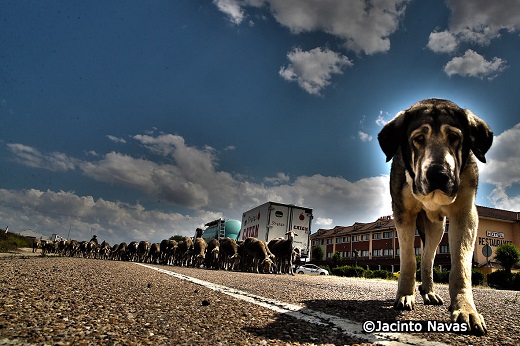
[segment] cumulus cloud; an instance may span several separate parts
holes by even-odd
[[[372,136],[362,131],[358,131],[358,135],[359,139],[363,142],[370,142],[372,140]]]
[[[486,155],[487,163],[479,165],[480,173],[480,180],[495,185],[501,185],[507,187],[520,183],[520,154],[517,148],[520,141],[520,123],[512,128],[505,131],[501,134],[495,137],[491,148]]]
[[[15,161],[21,164],[31,167],[44,169],[52,171],[65,171],[75,169],[76,165],[78,161],[69,157],[65,154],[57,152],[53,152],[48,154],[45,154],[34,148],[29,146],[17,143],[7,145],[9,149],[15,157]]]
[[[517,32],[520,28],[520,2],[516,0],[504,0],[498,1],[476,0],[471,1],[461,0],[448,0],[447,3],[452,12],[450,20],[450,31],[458,36],[460,40],[481,44],[487,44],[494,38],[499,37],[502,30],[510,32]]]
[[[175,234],[191,235],[192,230],[221,216],[240,219],[244,211],[269,201],[300,205],[313,208],[316,219],[320,218],[320,225],[325,227],[328,220],[333,220],[339,224],[349,224],[356,221],[369,221],[390,213],[390,199],[387,176],[370,178],[352,182],[340,177],[331,177],[319,175],[297,177],[293,182],[287,174],[280,172],[263,180],[267,185],[256,183],[217,169],[215,153],[209,149],[189,146],[181,136],[161,135],[156,137],[137,135],[132,137],[152,153],[164,159],[173,158],[172,162],[160,163],[142,157],[138,158],[123,153],[111,152],[97,157],[87,156],[91,161],[72,159],[75,169],[95,181],[141,193],[145,200],[159,200],[180,206],[182,210],[189,210],[186,215],[148,209],[138,202],[130,203],[78,195],[74,192],[30,190],[18,191],[0,189],[0,217],[15,228],[30,228],[49,235],[70,226],[79,233],[71,236],[80,239],[89,237],[91,228],[95,229],[100,239],[105,239],[116,242],[144,239],[157,241]],[[21,155],[27,152],[34,153],[44,162],[48,162],[48,157],[30,146],[22,147]],[[48,164],[38,164],[31,167],[48,169]],[[54,153],[50,157],[68,157],[64,154]]]
[[[322,89],[330,84],[331,77],[335,74],[342,74],[344,68],[352,65],[352,62],[346,57],[328,49],[322,49],[318,47],[309,51],[303,51],[299,48],[297,48],[287,54],[290,63],[287,67],[283,67],[278,71],[281,77],[288,81],[296,81],[298,85],[311,94],[316,95],[320,95]]]
[[[462,57],[455,57],[446,64],[444,68],[445,73],[449,76],[458,74],[464,77],[468,76],[472,77],[493,79],[499,73],[506,68],[506,62],[499,58],[495,57],[490,61],[486,60],[484,57],[472,50],[467,50]]]
[[[318,217],[316,221],[316,225],[322,227],[331,227],[333,224],[333,220],[330,218],[328,218]]]
[[[118,137],[111,135],[107,135],[107,138],[113,142],[116,143],[122,143],[122,144],[126,143],[126,140],[123,138]]]
[[[453,34],[447,30],[440,32],[432,32],[429,36],[428,48],[434,52],[441,53],[452,53],[457,49],[458,45],[458,41],[454,34]]]
[[[490,150],[486,155],[487,163],[485,164],[479,163],[480,181],[494,185],[495,187],[489,198],[497,208],[520,211],[520,195],[514,196],[508,195],[508,188],[518,187],[520,183],[520,154],[517,149],[520,138],[520,123],[505,131],[494,138],[494,142]]]
[[[447,0],[447,6],[452,10],[448,30],[432,32],[429,37],[428,48],[436,53],[454,53],[461,43],[483,46],[487,45],[494,39],[499,37],[503,32],[514,33],[520,31],[520,2],[516,0],[493,1],[481,0],[468,1],[464,0]],[[464,56],[452,59],[445,67],[445,71],[448,75],[457,74],[464,76],[477,77],[481,78],[495,75],[504,70],[504,61],[496,57],[491,61],[486,61],[472,50],[468,50]]]
[[[108,201],[100,198],[96,200],[91,196],[80,196],[72,192],[57,191],[44,191],[33,189],[19,191],[0,189],[0,216],[4,221],[13,226],[13,231],[31,229],[50,236],[53,232],[67,237],[69,228],[71,229],[70,238],[80,240],[86,240],[90,239],[91,232],[95,232],[99,240],[105,240],[112,244],[124,241],[128,243],[133,240],[148,240],[157,242],[175,235],[191,236],[196,227],[223,216],[219,213],[211,212],[203,212],[191,215],[184,215],[179,213],[154,210],[148,210],[140,204],[129,204],[116,201]]]
[[[273,184],[279,184],[288,182],[290,179],[290,177],[284,173],[280,172],[278,173],[277,173],[275,177],[268,177],[264,178],[264,181]]]
[[[219,10],[226,14],[233,23],[240,24],[245,18],[245,9],[250,6],[259,7],[264,6],[282,26],[286,27],[292,32],[297,34],[305,32],[322,31],[340,38],[346,48],[357,53],[373,54],[387,51],[391,48],[389,36],[395,32],[404,13],[408,0],[353,0],[349,1],[337,0],[267,0],[263,1],[215,0],[215,4]]]

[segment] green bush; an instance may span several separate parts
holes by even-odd
[[[471,281],[473,286],[480,285],[482,285],[484,282],[484,275],[481,271],[473,269],[472,272]]]
[[[363,277],[366,278],[374,278],[374,273],[373,271],[368,269],[363,272]]]
[[[439,270],[438,268],[434,268],[433,271],[433,281],[437,283],[449,283],[449,274],[451,272],[445,269]]]
[[[362,267],[342,266],[340,267],[332,268],[331,271],[332,274],[337,276],[350,277],[363,277],[364,271],[365,271]]]
[[[376,270],[373,272],[374,276],[372,277],[377,278],[386,279],[390,279],[394,278],[394,274],[386,270]]]
[[[515,290],[520,291],[520,272],[516,272],[518,273],[513,274],[512,283],[512,289]]]
[[[497,288],[506,289],[511,289],[513,286],[513,274],[506,272],[508,271],[502,270],[498,270],[488,275],[488,284],[493,287]]]

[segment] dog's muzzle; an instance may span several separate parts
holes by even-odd
[[[439,191],[447,197],[455,197],[458,191],[458,185],[456,181],[452,172],[444,166],[440,164],[432,164],[427,168],[420,181],[418,188],[418,192],[423,195],[426,196],[434,192]]]

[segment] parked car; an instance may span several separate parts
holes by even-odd
[[[305,264],[296,268],[296,273],[299,274],[322,275],[329,275],[329,272],[326,270],[321,268],[316,265],[312,264]]]

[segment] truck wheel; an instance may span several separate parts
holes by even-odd
[[[304,272],[302,271],[298,271],[298,274],[304,274]]]

